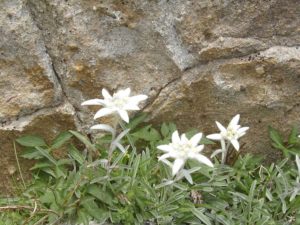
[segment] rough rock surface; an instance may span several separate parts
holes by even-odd
[[[142,109],[152,114],[151,121],[157,123],[164,121],[175,121],[182,131],[192,127],[202,130],[207,134],[216,131],[214,120],[227,123],[233,115],[240,113],[242,118],[241,123],[251,128],[244,141],[246,145],[243,151],[265,153],[270,161],[276,158],[274,151],[270,148],[267,131],[267,124],[286,130],[293,124],[300,125],[300,9],[299,0],[251,0],[247,1],[239,0],[90,0],[1,0],[0,5],[0,136],[1,142],[0,153],[6,156],[1,161],[0,177],[7,177],[7,168],[14,164],[14,157],[11,142],[15,137],[25,133],[42,133],[49,139],[56,131],[71,128],[85,129],[92,123],[90,109],[81,107],[80,103],[84,100],[97,97],[104,86],[113,92],[119,88],[131,87],[135,93],[143,93],[151,96]]]

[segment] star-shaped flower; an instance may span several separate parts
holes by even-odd
[[[172,174],[173,176],[178,173],[178,172],[184,165],[188,158],[189,159],[194,159],[198,161],[211,167],[213,167],[212,163],[208,158],[201,154],[199,153],[203,150],[204,146],[205,145],[198,145],[202,137],[202,133],[198,133],[193,136],[190,140],[187,138],[185,134],[182,134],[180,138],[179,135],[178,131],[174,131],[172,135],[172,142],[167,145],[161,145],[156,147],[166,153],[159,157],[159,160],[163,160],[167,158],[173,158],[175,159],[172,167]]]
[[[220,140],[222,144],[222,145],[225,145],[225,140],[229,141],[234,147],[237,151],[239,150],[240,146],[238,140],[238,139],[246,134],[246,131],[250,128],[248,127],[242,127],[239,125],[238,124],[240,117],[240,116],[238,113],[237,115],[233,117],[226,129],[222,124],[220,124],[217,120],[216,123],[220,131],[220,133],[212,134],[206,137],[212,140]],[[224,146],[221,147],[224,149]]]
[[[94,119],[95,119],[112,114],[116,114],[120,116],[122,120],[123,120],[128,123],[129,121],[128,111],[137,110],[139,110],[138,104],[142,101],[147,99],[148,97],[146,95],[142,95],[130,96],[130,92],[131,92],[130,88],[126,88],[128,89],[120,90],[118,91],[111,96],[107,90],[106,89],[102,89],[102,94],[104,98],[105,99],[94,99],[88,100],[82,103],[82,105],[100,105],[104,107],[101,109],[95,114]]]

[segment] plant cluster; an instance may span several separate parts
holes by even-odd
[[[128,111],[139,110],[138,104],[148,97],[144,95],[130,96],[130,89],[120,90],[112,95],[103,88],[102,93],[104,99],[94,99],[86,101],[82,105],[99,105],[103,107],[95,114],[94,119],[106,116],[112,116],[112,124],[95,124],[91,129],[100,130],[101,134],[92,140],[82,133],[75,131],[67,131],[60,133],[50,144],[37,136],[24,136],[15,141],[24,148],[22,157],[36,161],[31,169],[33,178],[30,183],[23,182],[16,189],[18,196],[0,199],[0,224],[10,225],[21,224],[90,224],[92,220],[97,224],[119,224],[130,225],[155,224],[160,225],[183,224],[230,225],[240,224],[257,225],[277,225],[300,224],[300,160],[298,154],[300,150],[300,140],[296,129],[292,130],[288,142],[285,142],[277,130],[270,128],[270,135],[274,147],[283,151],[285,158],[277,164],[263,165],[261,157],[248,154],[240,156],[239,152],[242,147],[238,141],[249,128],[239,126],[240,115],[235,115],[226,128],[220,122],[216,122],[220,132],[206,137],[200,132],[192,131],[180,135],[174,123],[163,123],[159,129],[143,124],[146,114],[139,114],[130,121]],[[213,148],[216,144],[210,140],[219,141],[221,148],[214,151],[210,159],[202,153],[206,144]],[[55,151],[64,151],[66,156],[57,158]]]

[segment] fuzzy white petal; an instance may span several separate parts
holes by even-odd
[[[133,102],[129,102],[129,104],[128,102],[124,108],[124,110],[140,110],[140,109],[137,105],[137,104]]]
[[[164,151],[164,152],[168,152],[173,151],[173,148],[169,145],[161,145],[156,147],[159,148],[157,149]]]
[[[89,105],[104,105],[104,100],[100,99],[92,99],[85,101],[81,104],[82,106]]]
[[[124,110],[118,110],[118,112],[120,116],[122,119],[123,120],[127,123],[129,123],[129,118],[128,113]]]
[[[195,152],[197,153],[201,152],[204,148],[204,145],[200,145],[196,147],[195,148]]]
[[[183,166],[185,162],[185,160],[179,158],[175,160],[172,168],[172,175],[174,176]]]
[[[102,90],[102,96],[106,99],[112,99],[112,97],[109,93],[104,87]]]
[[[205,164],[210,167],[213,167],[213,164],[207,157],[200,154],[196,154],[194,155],[194,159],[195,159],[201,163]]]
[[[109,108],[103,108],[98,111],[97,112],[94,117],[94,119],[96,119],[110,114],[114,113],[114,110],[113,110]]]
[[[239,151],[240,146],[238,140],[237,139],[234,139],[230,140],[231,143],[236,150]]]
[[[183,135],[182,133],[181,138],[181,143],[184,144],[185,142],[185,144],[189,142],[189,141],[184,133]]]
[[[170,155],[171,154],[167,153],[165,154],[164,154],[157,159],[160,161],[164,161],[165,159],[170,157]]]
[[[198,133],[194,135],[190,140],[191,143],[195,148],[197,145],[200,141],[202,137],[202,133]]]
[[[207,136],[208,139],[215,140],[222,140],[223,138],[221,134],[217,133],[215,134],[211,134]]]
[[[160,159],[162,160],[158,160],[164,163],[170,167],[171,167],[172,169],[173,165],[171,162],[166,159]]]
[[[93,126],[89,129],[94,129],[107,131],[113,134],[114,136],[115,134],[115,130],[110,126],[106,124],[98,124]]]
[[[239,119],[240,119],[240,115],[238,113],[237,115],[233,117],[233,118],[230,122],[228,126],[229,127],[233,127],[237,125],[238,125]]]
[[[129,97],[130,93],[131,93],[131,89],[129,88],[125,88],[127,89],[123,90],[123,93],[122,93],[125,97]]]
[[[143,101],[147,99],[149,97],[146,95],[138,95],[130,97],[130,101],[137,103],[137,104],[141,101]]]
[[[178,131],[177,130],[173,132],[172,137],[172,143],[180,143],[181,140],[180,139]]]
[[[227,130],[222,124],[217,121],[216,120],[216,124],[218,128],[221,132],[226,132]]]
[[[239,128],[238,131],[240,133],[244,133],[250,128],[248,127],[241,127],[243,128]]]

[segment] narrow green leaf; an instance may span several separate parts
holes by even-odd
[[[68,147],[68,151],[71,157],[75,160],[81,165],[84,163],[85,159],[83,156],[77,149],[74,145],[70,144]]]
[[[281,136],[277,130],[270,126],[267,128],[269,129],[269,133],[270,137],[277,145],[282,146],[283,146],[283,141],[281,137]]]
[[[43,157],[43,155],[38,151],[34,148],[31,148],[24,150],[21,155],[21,157],[28,159],[42,159]]]
[[[133,168],[133,172],[131,177],[132,179],[131,178],[131,182],[130,186],[132,187],[135,181],[137,173],[139,166],[141,155],[139,154],[134,161]]]
[[[44,149],[40,147],[36,146],[35,148],[45,157],[51,162],[55,165],[57,165],[57,161],[48,153],[49,152]]]
[[[212,224],[209,218],[210,217],[208,217],[201,212],[202,211],[196,208],[194,208],[191,210],[194,215],[205,224],[207,225],[211,225]]]
[[[69,130],[70,133],[72,134],[79,140],[89,149],[94,150],[92,151],[96,151],[96,148],[95,147],[90,141],[87,137],[76,131]]]
[[[69,140],[71,139],[73,135],[70,132],[66,131],[61,133],[54,139],[53,143],[52,141],[51,149],[55,149],[59,148]]]
[[[16,138],[16,142],[23,146],[30,147],[35,147],[46,146],[46,144],[44,140],[40,137],[39,136],[27,135],[29,136],[24,136],[17,139]]]
[[[294,144],[299,142],[298,133],[298,129],[294,126],[291,131],[289,135],[289,136],[288,140],[289,144]]]

